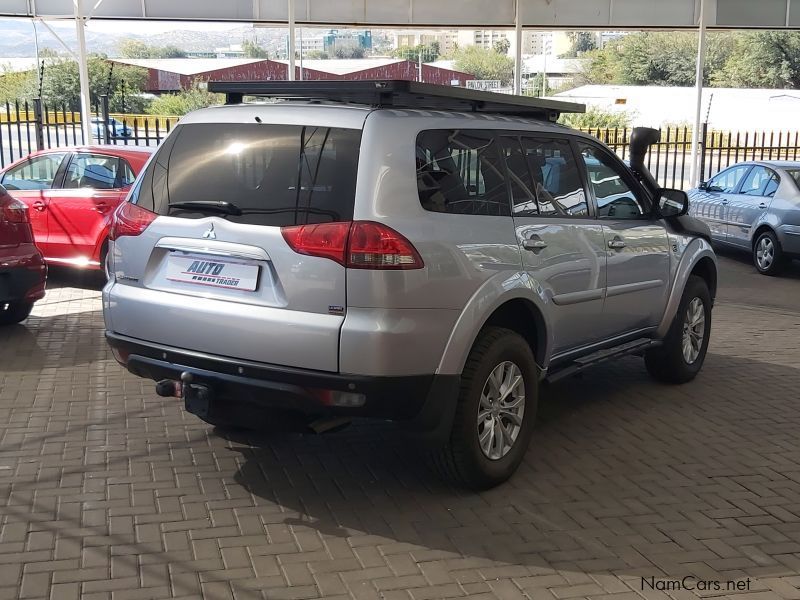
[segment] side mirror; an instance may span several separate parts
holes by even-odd
[[[700,190],[705,191],[709,189],[708,182],[700,182],[697,187]]]
[[[663,188],[659,190],[658,204],[660,215],[665,218],[678,217],[687,214],[689,207],[689,199],[687,194],[683,191],[675,189]]]

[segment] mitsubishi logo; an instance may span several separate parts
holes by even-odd
[[[216,239],[216,235],[214,229],[214,225],[212,222],[209,229],[203,233],[202,238],[205,239]]]

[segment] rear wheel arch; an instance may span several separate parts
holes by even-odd
[[[756,242],[761,234],[767,231],[771,232],[778,237],[773,227],[767,224],[762,224],[754,231],[750,241],[751,249],[754,249]]]
[[[532,302],[523,298],[515,298],[506,301],[494,310],[484,323],[481,329],[488,327],[501,327],[512,330],[522,336],[530,346],[537,363],[540,367],[544,365],[547,353],[547,331],[545,319],[538,307]]]

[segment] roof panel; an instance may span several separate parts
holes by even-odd
[[[514,27],[514,0],[506,0],[416,0],[311,0],[295,3],[295,17],[299,24],[322,25],[393,26]],[[523,27],[562,27],[566,28],[601,27],[636,29],[653,27],[670,28],[695,27],[700,0],[519,0]],[[273,23],[287,23],[287,2],[283,0],[107,0],[96,2],[83,1],[87,9],[93,9],[93,18],[118,18],[220,20]],[[788,25],[800,29],[800,11],[797,0],[707,0],[709,27],[762,27],[782,28]],[[74,15],[73,0],[0,0],[0,16],[21,16],[70,17]]]

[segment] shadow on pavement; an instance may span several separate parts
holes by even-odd
[[[327,436],[224,434],[242,458],[234,480],[275,509],[262,513],[265,521],[315,529],[323,535],[348,537],[354,547],[362,536],[378,536],[371,544],[404,543],[412,551],[436,550],[442,559],[478,558],[585,573],[613,573],[633,576],[727,578],[796,574],[800,540],[800,489],[800,444],[796,435],[800,418],[793,399],[800,384],[800,369],[712,354],[697,381],[683,386],[662,386],[649,381],[640,359],[631,358],[587,371],[583,377],[564,381],[545,390],[533,442],[517,475],[504,485],[480,494],[459,490],[442,483],[424,467],[424,458],[404,444],[365,425]]]

